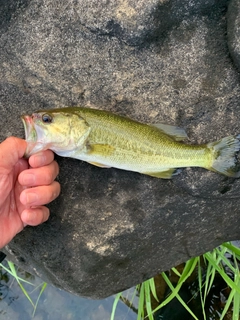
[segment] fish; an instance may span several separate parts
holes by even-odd
[[[29,157],[39,151],[49,149],[60,156],[78,159],[102,168],[108,168],[112,167],[136,172],[158,178],[171,179],[177,168],[192,167],[200,167],[234,178],[240,177],[240,172],[237,168],[237,153],[240,148],[240,142],[238,138],[231,135],[214,142],[196,145],[187,144],[183,142],[187,137],[185,130],[175,126],[161,123],[155,124],[142,123],[124,116],[118,115],[109,111],[82,107],[65,107],[47,110],[41,110],[22,117],[27,145],[25,156]]]

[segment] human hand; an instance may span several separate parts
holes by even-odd
[[[44,222],[49,218],[49,209],[43,205],[48,203],[55,199],[60,194],[60,186],[58,182],[54,181],[59,171],[58,165],[54,160],[54,156],[53,152],[49,150],[43,151],[33,155],[28,159],[23,158],[27,145],[26,141],[15,137],[11,137],[0,143],[0,248],[6,245],[18,233],[27,225],[35,226]]]

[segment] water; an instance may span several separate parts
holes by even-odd
[[[33,314],[34,308],[22,291],[17,282],[13,277],[0,268],[0,320],[28,320],[32,319],[37,320],[110,320],[112,307],[114,300],[114,296],[100,300],[94,300],[82,298],[71,294],[63,290],[58,289],[48,284],[46,288],[43,292],[40,298],[34,316]],[[40,278],[31,276],[31,275],[21,270],[20,276],[35,285],[23,284],[26,290],[34,303],[36,303],[38,297],[43,283]],[[120,301],[116,309],[115,320],[136,320],[136,314]],[[3,265],[8,266],[5,261]]]

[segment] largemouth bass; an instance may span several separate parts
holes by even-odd
[[[75,158],[85,161],[97,166],[106,168],[113,167],[137,172],[160,178],[170,179],[176,168],[187,167],[200,167],[223,174],[230,177],[240,177],[240,171],[236,171],[236,153],[240,148],[240,141],[232,136],[226,137],[216,142],[200,145],[192,145],[181,143],[187,136],[183,129],[173,126],[162,124],[153,125],[145,124],[106,111],[79,107],[70,107],[50,110],[44,110],[28,115],[22,116],[25,130],[25,134],[28,145],[26,152],[27,157],[41,150],[50,149],[60,156]]]

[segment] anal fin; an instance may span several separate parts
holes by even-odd
[[[110,168],[110,166],[106,165],[96,162],[89,162],[89,161],[87,162],[95,166],[103,168]]]
[[[172,176],[175,170],[174,168],[171,168],[164,171],[158,172],[141,172],[144,174],[155,177],[165,179],[171,179]]]

